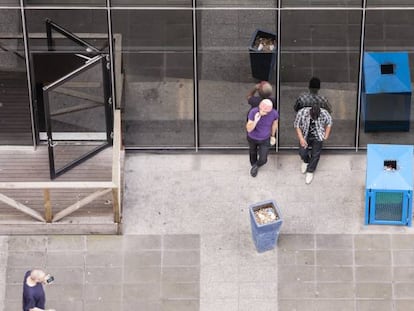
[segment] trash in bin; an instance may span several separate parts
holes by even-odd
[[[280,229],[283,221],[281,215],[279,208],[274,200],[268,200],[254,204],[249,207],[250,216],[252,231],[252,237],[258,252],[262,252],[273,249],[276,245]]]
[[[251,65],[252,75],[255,78],[262,81],[270,81],[272,76],[274,66],[276,57],[276,34],[269,32],[257,29],[254,33],[251,40],[249,49]]]

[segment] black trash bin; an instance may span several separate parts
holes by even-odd
[[[270,81],[273,71],[275,65],[276,55],[276,34],[258,29],[257,29],[252,36],[249,48],[252,76],[256,79],[263,81]],[[262,45],[259,44],[262,42]]]

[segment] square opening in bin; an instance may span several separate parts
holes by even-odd
[[[384,170],[396,170],[397,168],[397,161],[395,160],[384,160]]]
[[[259,206],[253,209],[255,219],[257,224],[262,225],[272,223],[276,221],[280,218],[275,208],[272,204],[268,204],[268,205]]]
[[[268,33],[261,31],[257,31],[253,41],[252,48],[258,51],[267,52],[272,52],[275,50],[276,44],[276,36],[270,33]]]
[[[395,69],[395,65],[393,64],[381,64],[381,74],[394,74]]]

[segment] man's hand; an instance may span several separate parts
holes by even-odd
[[[306,148],[307,148],[308,145],[305,139],[301,138],[303,139],[300,139],[300,143],[301,147]]]
[[[254,117],[254,122],[257,123],[261,118],[260,112],[257,112]]]
[[[270,145],[272,145],[272,146],[276,144],[276,138],[273,136],[271,136],[270,139]]]

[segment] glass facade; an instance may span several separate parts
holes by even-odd
[[[280,118],[276,150],[297,148],[297,140],[293,125],[295,114],[293,106],[298,96],[307,91],[309,79],[314,75],[321,79],[321,94],[327,97],[333,109],[334,128],[325,148],[343,150],[365,149],[368,143],[388,143],[411,144],[414,129],[411,125],[411,92],[403,98],[409,98],[407,116],[409,130],[367,129],[367,122],[363,67],[365,52],[406,52],[409,57],[409,73],[413,76],[414,37],[411,32],[414,22],[414,1],[344,0],[327,1],[323,0],[174,0],[142,1],[120,0],[59,1],[47,0],[0,0],[0,85],[0,145],[35,145],[41,141],[45,130],[45,115],[42,99],[42,87],[83,65],[94,56],[96,51],[107,54],[111,61],[112,89],[116,106],[122,110],[124,145],[129,149],[213,149],[222,150],[247,148],[245,129],[246,116],[250,107],[245,96],[259,80],[268,80],[273,86]],[[76,108],[75,98],[92,106],[102,101],[103,84],[98,78],[85,76],[81,79],[75,79],[58,88],[54,98],[69,102],[67,106]],[[259,33],[274,37],[274,51],[268,54],[255,50],[254,43]],[[380,109],[383,104],[375,105],[375,99],[370,109]],[[268,60],[265,70],[258,64]],[[87,132],[90,124],[77,132]]]

